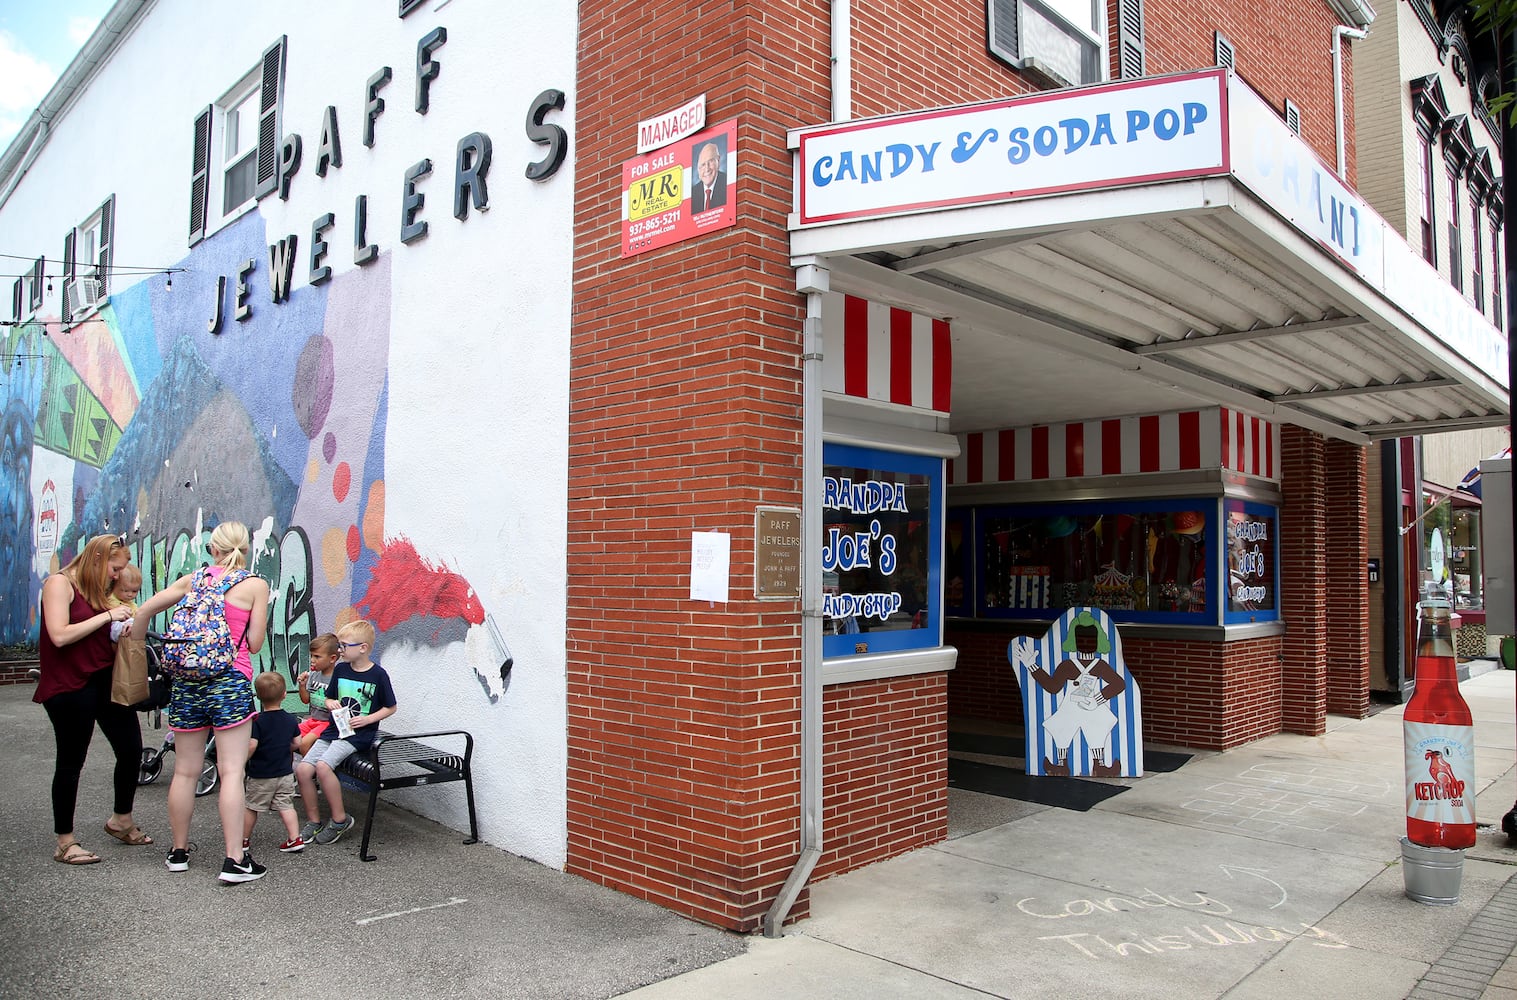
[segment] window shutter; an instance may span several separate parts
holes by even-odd
[[[40,256],[35,260],[31,269],[30,286],[27,303],[29,311],[34,313],[42,307],[44,295],[44,283],[45,257]]]
[[[256,198],[260,199],[277,189],[281,139],[279,132],[279,117],[287,35],[282,37],[265,51],[262,62],[262,72],[256,176],[254,192]]]
[[[62,294],[61,316],[65,323],[70,319],[72,310],[72,288],[71,283],[74,277],[75,267],[75,252],[76,231],[72,229],[65,235],[61,274]]]
[[[1235,51],[1233,45],[1219,32],[1215,32],[1215,65],[1222,67],[1233,68],[1235,64]]]
[[[1020,66],[1020,59],[1018,25],[1018,6],[1021,0],[988,0],[987,10],[988,24],[987,43],[991,54],[1014,65]]]
[[[1143,0],[1118,0],[1118,74],[1120,79],[1129,79],[1143,76],[1145,72],[1143,33]]]
[[[113,238],[114,194],[103,203],[100,210],[101,218],[99,244],[98,269],[97,277],[100,283],[100,292],[102,297],[110,293],[110,273]]]
[[[1301,120],[1299,107],[1290,99],[1286,99],[1284,103],[1284,114],[1285,122],[1292,133],[1298,136],[1301,134]]]
[[[23,314],[24,282],[24,278],[18,276],[14,282],[12,295],[13,317],[14,321],[19,323]]]
[[[190,200],[189,246],[193,247],[206,236],[211,132],[215,106],[207,106],[196,118],[194,127],[192,173]]]

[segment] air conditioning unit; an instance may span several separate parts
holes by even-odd
[[[100,280],[93,278],[75,278],[70,281],[69,300],[72,312],[76,313],[83,310],[96,307],[102,302],[105,297]]]

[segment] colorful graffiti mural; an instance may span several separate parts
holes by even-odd
[[[208,532],[224,519],[243,520],[254,532],[253,570],[272,585],[269,641],[255,658],[255,668],[279,670],[290,683],[307,665],[310,638],[356,616],[371,616],[386,639],[433,645],[457,642],[486,620],[484,608],[466,579],[421,555],[404,535],[387,536],[384,512],[384,450],[388,369],[390,259],[386,256],[324,284],[299,288],[275,306],[256,298],[251,318],[208,333],[206,320],[219,286],[214,277],[267,253],[263,223],[254,212],[198,246],[172,290],[161,276],[119,291],[88,321],[66,326],[55,317],[8,328],[0,428],[5,459],[0,470],[0,541],[7,573],[0,583],[0,643],[36,642],[40,582],[98,531],[124,534],[148,595],[207,560]]]

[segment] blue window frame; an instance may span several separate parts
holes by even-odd
[[[830,657],[936,647],[941,644],[941,575],[944,460],[847,445],[827,445],[824,449],[823,573],[824,655]]]

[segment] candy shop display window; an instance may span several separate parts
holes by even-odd
[[[975,603],[977,615],[988,618],[1053,619],[1073,605],[1102,608],[1118,621],[1207,625],[1219,622],[1216,572],[1211,554],[1216,551],[1220,505],[1214,498],[1123,501],[984,507],[974,509],[976,569]]]
[[[823,656],[832,657],[939,647],[940,643],[942,533],[944,460],[842,444],[827,444],[823,456]]]
[[[1224,503],[1227,580],[1227,589],[1224,619],[1229,625],[1278,620],[1278,510],[1270,505],[1227,499]]]

